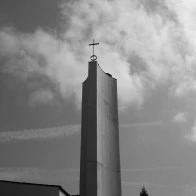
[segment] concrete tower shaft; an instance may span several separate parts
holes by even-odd
[[[120,164],[119,141],[118,107],[117,98],[117,80],[108,74],[104,73],[95,60],[94,61],[89,62],[89,69],[88,78],[83,83],[82,106],[82,119],[81,142],[80,176],[80,196],[121,196],[121,183]]]

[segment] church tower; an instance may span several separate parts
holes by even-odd
[[[81,136],[80,178],[80,196],[121,196],[121,182],[120,163],[119,140],[118,108],[117,95],[117,80],[110,75],[102,70],[96,60],[96,56],[94,54],[94,47],[93,50],[93,54],[88,66],[88,78],[83,82],[82,101],[82,113]],[[93,39],[93,48],[95,44]]]

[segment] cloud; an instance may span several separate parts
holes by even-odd
[[[122,167],[121,172],[125,173],[123,172],[127,173],[125,172],[141,172],[148,171],[146,172],[150,171],[148,172],[159,171],[163,171],[172,170],[176,170],[180,169],[181,170],[185,168],[181,167],[155,167],[153,168],[141,168],[127,169],[123,168]]]
[[[30,167],[24,168],[19,168],[15,167],[17,168],[0,168],[0,179],[3,180],[14,181],[27,182],[42,183],[46,184],[46,183],[50,184],[54,184],[54,181],[56,184],[61,183],[63,182],[61,181],[71,181],[76,180],[77,176],[78,178],[79,169],[77,168],[57,169],[52,169],[34,168]],[[53,181],[51,180],[49,179],[53,179]]]
[[[169,9],[176,14],[176,15],[181,32],[179,32],[179,38],[177,46],[185,55],[184,58],[184,62],[183,66],[180,71],[179,69],[175,71],[177,71],[179,75],[179,76],[175,79],[178,80],[176,84],[175,92],[177,96],[182,96],[190,92],[195,92],[196,88],[195,73],[195,59],[196,46],[195,35],[196,30],[195,25],[195,14],[196,2],[192,0],[182,0],[178,1],[174,0],[168,1],[170,0],[166,0],[166,3]],[[183,35],[183,40],[182,38]]]
[[[34,91],[31,95],[29,100],[29,104],[32,106],[33,106],[37,104],[46,104],[51,103],[54,99],[55,101],[55,98],[53,92],[49,89],[41,89]]]
[[[80,133],[81,129],[81,125],[77,124],[73,125],[70,125],[59,127],[42,128],[38,129],[22,130],[10,131],[0,132],[0,143],[15,142],[19,141],[34,140],[48,140],[56,138],[63,138],[61,137],[71,136],[75,134]],[[165,125],[161,122],[157,121],[158,122],[150,122],[140,123],[124,124],[120,124],[119,127],[128,128],[132,127],[149,126],[160,126]]]
[[[174,187],[172,185],[168,185],[159,183],[153,183],[146,181],[134,182],[136,181],[122,181],[122,185],[125,186],[141,186],[141,187],[145,185],[145,187],[166,187],[164,188],[168,187],[166,188],[170,187]]]
[[[196,193],[196,186],[194,185],[195,186],[187,185],[186,186],[186,195],[189,196],[194,196]]]
[[[66,22],[62,26],[60,36],[40,28],[33,33],[22,33],[10,27],[1,28],[0,33],[0,62],[4,64],[1,72],[12,74],[28,83],[40,77],[48,77],[64,99],[69,99],[73,94],[76,98],[76,103],[79,107],[81,100],[81,84],[87,76],[87,63],[91,50],[88,45],[94,37],[100,44],[96,49],[96,53],[100,65],[104,71],[109,72],[118,79],[118,87],[119,103],[120,109],[124,109],[134,104],[141,107],[145,99],[153,89],[161,85],[170,84],[170,91],[171,95],[179,97],[188,97],[190,92],[195,93],[196,89],[195,72],[196,74],[195,61],[196,46],[195,35],[196,32],[194,11],[196,6],[195,2],[190,0],[166,0],[161,3],[151,5],[151,13],[146,7],[142,1],[128,0],[119,1],[115,0],[111,1],[103,0],[98,1],[94,0],[83,0],[79,1],[62,1],[60,6],[62,17]],[[38,99],[40,103],[44,103],[42,98]],[[44,88],[48,89],[48,85]]]
[[[191,129],[191,131],[188,135],[187,133],[185,136],[184,135],[185,139],[189,140],[187,141],[196,142],[196,118]]]
[[[14,142],[18,141],[35,140],[39,139],[44,140],[49,139],[60,138],[68,136],[70,136],[79,132],[80,130],[80,126],[78,125],[67,125],[69,126],[59,127],[54,127],[42,129],[23,130],[16,131],[12,131],[0,132],[0,143]]]
[[[138,187],[140,190],[137,191],[139,192],[144,185],[145,187],[146,188],[152,188],[150,187],[155,188],[165,188],[166,190],[173,189],[176,191],[176,190],[180,190],[180,194],[182,192],[187,192],[187,193],[193,190],[195,188],[190,186],[190,189],[188,189],[188,187],[184,185],[172,185],[163,183],[159,183],[147,181],[136,181],[122,180],[122,187],[130,187],[128,186],[134,187]],[[186,194],[184,195],[188,195],[190,194]],[[148,189],[147,190],[148,193]]]
[[[6,73],[11,74],[21,79],[27,83],[31,83],[38,80],[41,84],[44,77],[50,79],[55,89],[59,90],[63,98],[67,99],[71,97],[73,94],[76,95],[77,101],[81,95],[81,84],[85,76],[85,71],[83,68],[81,71],[81,64],[86,65],[75,58],[77,56],[72,53],[69,45],[55,37],[55,35],[45,31],[41,29],[37,29],[35,33],[31,34],[24,34],[12,28],[3,28],[0,32],[0,44],[2,48],[0,50],[0,60],[4,62],[4,67],[3,65],[0,71]],[[48,89],[48,85],[44,86],[46,88],[45,92],[50,92],[46,89]],[[33,94],[36,94],[36,98],[39,96],[36,90]],[[39,99],[42,103],[43,103],[43,99]],[[51,84],[49,87],[53,87]]]
[[[185,138],[189,141],[194,142],[196,142],[196,126],[192,127],[191,133],[186,135],[185,134]]]
[[[187,121],[188,114],[184,112],[185,113],[181,112],[179,113],[178,113],[174,116],[172,121],[176,123],[180,123],[180,124],[188,122]]]
[[[163,122],[159,121],[156,121],[152,122],[143,122],[128,124],[120,124],[119,126],[124,128],[139,127],[154,126],[164,126],[165,124]]]

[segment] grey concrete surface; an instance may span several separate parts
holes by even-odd
[[[121,183],[120,164],[119,141],[118,107],[117,96],[117,80],[104,72],[99,66],[96,61],[92,62],[89,62],[89,68],[88,77],[83,83],[82,106],[82,119],[81,142],[80,176],[80,196],[121,196]]]

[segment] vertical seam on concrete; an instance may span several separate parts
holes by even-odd
[[[97,150],[98,152],[97,143],[98,145],[97,141],[98,137],[97,138],[98,134],[97,136],[97,129],[98,131],[97,127],[98,123],[97,122],[97,115],[98,117],[97,113],[98,109],[97,111],[98,104],[97,106],[97,96],[98,92],[97,94],[98,90],[98,86],[97,88],[98,82],[97,83],[98,78],[97,73],[98,75],[97,71],[98,73],[97,65],[97,61],[96,63],[95,69],[96,73],[96,80],[95,78],[96,86],[96,101],[95,99],[96,105],[96,113],[95,111],[96,115],[96,127],[95,125],[96,129],[96,161],[97,163],[98,154]],[[96,168],[96,193],[98,190],[98,173]],[[97,164],[96,162],[96,166],[97,168]]]

